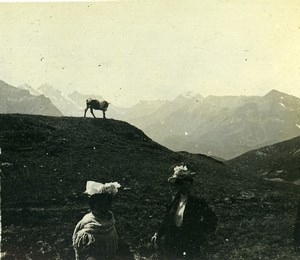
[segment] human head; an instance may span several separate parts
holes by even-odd
[[[94,212],[101,212],[109,210],[111,207],[113,196],[118,192],[118,188],[122,186],[118,182],[114,182],[106,183],[105,184],[93,181],[87,181],[85,194],[88,194],[89,198],[89,203],[90,209]]]
[[[195,174],[195,172],[193,172],[187,168],[188,167],[183,164],[174,167],[174,171],[173,175],[169,178],[168,179],[169,182],[173,184],[178,192],[182,194],[187,194],[189,193],[192,186],[194,180],[193,177]]]
[[[112,202],[113,198],[113,194],[103,193],[101,194],[95,194],[90,196],[89,199],[89,206],[92,212],[98,212],[96,213],[105,212],[111,209]]]
[[[193,179],[191,178],[186,178],[182,179],[176,179],[174,182],[175,189],[180,193],[185,195],[189,194],[190,191],[192,187],[193,183]]]

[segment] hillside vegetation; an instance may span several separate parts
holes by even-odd
[[[114,211],[117,221],[117,227],[120,237],[128,243],[137,257],[154,258],[155,253],[149,245],[150,239],[163,216],[166,201],[170,199],[172,191],[166,179],[172,174],[172,166],[183,161],[197,172],[194,190],[196,195],[204,197],[215,211],[219,219],[218,231],[211,239],[204,257],[208,259],[299,259],[292,246],[292,234],[296,211],[295,207],[298,196],[297,186],[278,183],[270,183],[255,177],[250,178],[239,176],[229,170],[225,164],[204,155],[182,152],[176,153],[154,142],[140,130],[125,122],[108,119],[53,117],[25,115],[0,115],[1,173],[2,246],[3,258],[20,259],[75,259],[70,239],[75,225],[87,211],[86,198],[82,195],[87,180],[104,182],[109,181],[117,181],[123,186],[114,201]]]
[[[237,173],[251,176],[255,175],[259,177],[264,178],[275,181],[284,181],[295,184],[300,185],[300,136],[288,140],[248,152],[227,162],[227,164],[231,166],[233,170]]]

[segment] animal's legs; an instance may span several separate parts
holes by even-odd
[[[103,118],[106,118],[105,113],[105,111],[103,111]]]
[[[93,109],[91,108],[90,107],[90,111],[94,118],[96,118],[93,112]]]
[[[86,113],[88,109],[88,107],[87,107],[84,112],[84,117],[86,117]]]

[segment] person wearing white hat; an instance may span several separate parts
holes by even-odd
[[[105,184],[92,181],[87,181],[85,194],[89,195],[89,204],[91,212],[85,215],[76,226],[72,237],[76,260],[87,260],[110,259],[114,259],[116,253],[118,248],[118,235],[115,226],[115,220],[114,215],[111,210],[111,206],[113,197],[118,191],[118,189],[121,185],[117,182],[105,183]]]
[[[174,168],[174,174],[167,180],[174,185],[177,191],[170,204],[168,205],[166,214],[160,227],[151,239],[152,243],[156,246],[160,240],[161,241],[163,254],[163,259],[199,259],[200,255],[200,247],[206,240],[208,234],[216,230],[217,222],[217,218],[215,214],[208,205],[204,199],[197,198],[191,195],[191,189],[193,184],[195,172],[191,171],[184,165],[179,165]]]

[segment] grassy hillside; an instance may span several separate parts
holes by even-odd
[[[255,175],[263,178],[280,181],[284,181],[300,185],[300,136],[288,140],[248,152],[231,160],[226,163],[231,166],[237,173],[251,176]]]
[[[0,115],[1,175],[2,241],[2,252],[12,259],[74,259],[71,243],[71,236],[75,225],[87,211],[86,198],[82,195],[87,180],[120,182],[122,187],[114,202],[114,211],[117,221],[117,227],[120,237],[128,242],[135,254],[149,258],[153,253],[148,244],[151,237],[163,216],[165,202],[169,200],[172,192],[166,178],[172,174],[172,168],[176,163],[185,162],[197,173],[194,191],[197,195],[206,198],[219,217],[219,227],[207,248],[206,258],[213,259],[253,258],[292,259],[299,257],[293,250],[291,241],[295,214],[295,206],[298,194],[294,186],[265,182],[255,178],[249,179],[242,178],[230,172],[224,164],[207,156],[185,153],[175,153],[154,142],[138,129],[125,122],[108,119],[75,118],[16,115]]]

